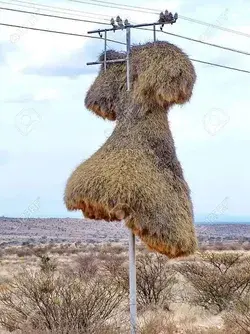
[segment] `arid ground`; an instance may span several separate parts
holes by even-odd
[[[0,222],[0,333],[31,334],[129,334],[128,245],[127,230],[119,223],[92,222],[78,219],[19,219],[1,217]],[[169,260],[165,257],[148,251],[141,242],[137,239],[137,272],[138,334],[250,334],[250,224],[225,224],[207,225],[196,225],[200,248],[195,256],[176,260]]]
[[[34,219],[12,218],[0,217],[0,244],[5,245],[22,245],[23,243],[40,244],[51,242],[59,243],[72,242],[96,243],[111,242],[119,242],[127,244],[128,236],[127,230],[122,223],[117,222],[92,221],[81,219],[62,218]],[[208,245],[223,242],[223,244],[242,243],[246,243],[250,242],[250,224],[196,224],[198,238],[204,245]]]

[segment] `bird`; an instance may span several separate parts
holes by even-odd
[[[178,17],[178,13],[175,13],[174,16],[175,23],[177,21]]]
[[[168,21],[171,22],[173,21],[173,14],[170,12],[169,11],[168,17]]]
[[[122,28],[124,27],[122,19],[121,20],[120,16],[117,16],[116,21],[119,27]]]
[[[168,10],[165,10],[165,15],[164,13],[165,21],[169,20],[168,19],[168,14],[169,14]]]
[[[166,20],[165,16],[163,12],[161,12],[159,18],[158,22],[161,23],[162,23],[162,24],[160,28],[161,32],[164,26],[164,22],[165,24]]]
[[[159,18],[158,22],[161,23],[167,22],[166,21],[166,20],[165,16],[163,12],[161,12]]]
[[[128,26],[129,24],[128,19],[125,19],[124,24],[124,26]]]
[[[117,27],[115,23],[114,17],[113,19],[112,17],[110,22],[113,28],[114,28],[114,33],[115,31],[115,30]]]

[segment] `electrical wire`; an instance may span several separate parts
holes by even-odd
[[[14,27],[17,28],[30,30],[37,31],[52,33],[66,35],[80,37],[97,39],[102,40],[104,40],[100,37],[87,35],[81,34],[72,33],[59,31],[46,29],[30,27],[18,25],[4,23],[0,23],[0,26]],[[123,45],[126,45],[126,43],[110,39],[107,38],[107,41]]]
[[[80,19],[76,18],[65,17],[54,15],[33,12],[16,9],[8,8],[4,7],[0,7],[0,10],[4,10],[17,12],[21,13],[30,14],[48,17],[55,18],[70,20],[82,22],[93,23],[98,24],[109,25],[111,24],[96,21]],[[219,48],[224,50],[250,56],[249,52],[239,50],[211,43],[198,40],[193,38],[180,35],[163,31],[162,30],[158,30],[156,31],[160,32],[173,36],[181,38],[198,43],[199,43],[213,47]],[[151,31],[150,29],[146,28],[139,28],[140,30]]]
[[[99,17],[99,16],[106,17],[102,19],[105,20],[110,21],[110,17],[107,15],[99,13],[88,12],[79,10],[75,10],[70,8],[59,7],[41,4],[31,2],[27,1],[15,0],[9,0],[15,3],[13,3],[0,1],[2,3],[7,4],[12,6],[16,6],[34,9],[37,9],[57,13],[69,14],[73,13],[73,15],[80,16],[85,16],[86,18],[86,14]],[[41,7],[42,8],[37,8],[37,7]]]
[[[97,6],[127,10],[128,11],[133,11],[151,14],[158,14],[159,16],[159,11],[154,9],[144,7],[121,4],[114,2],[99,0],[90,0],[86,1],[78,0],[67,0],[71,2],[82,3]],[[215,24],[209,23],[204,21],[191,18],[185,16],[179,15],[179,18],[186,20],[190,22],[202,25],[209,26],[207,27],[218,29],[227,32],[243,36],[249,38],[250,38],[250,34],[235,30],[223,27]]]
[[[51,33],[61,34],[65,35],[74,36],[86,38],[92,38],[96,39],[103,40],[102,38],[95,36],[84,35],[80,34],[64,32],[46,29],[36,28],[24,26],[10,24],[4,23],[0,23],[0,26],[14,27],[17,28],[26,29],[30,30],[39,31]],[[191,59],[192,61],[209,65],[222,68],[236,71],[250,74],[250,71],[233,67],[231,67],[219,64],[209,62],[196,59]],[[106,40],[112,42],[117,43],[122,45],[126,45],[126,43],[121,42],[110,39],[108,39]]]
[[[27,11],[16,9],[8,8],[4,7],[0,7],[0,10],[4,10],[11,11],[28,14],[37,15],[47,17],[63,19],[77,21],[82,22],[93,23],[106,25],[110,25],[109,23],[105,23],[101,22],[81,19],[75,18],[66,17],[54,15],[41,13]]]
[[[194,42],[206,45],[213,47],[219,48],[224,50],[241,54],[250,56],[250,53],[245,51],[240,50],[223,46],[216,44],[203,41],[189,37],[181,35],[160,30],[157,29],[156,31],[162,33],[172,36],[180,38]],[[151,31],[152,33],[152,29],[146,28],[136,28],[136,29],[140,30]]]

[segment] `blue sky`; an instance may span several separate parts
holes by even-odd
[[[67,178],[74,168],[98,149],[104,142],[112,130],[114,124],[98,119],[84,108],[85,93],[97,74],[97,67],[86,67],[86,62],[95,60],[103,46],[102,42],[96,40],[9,28],[0,26],[0,76],[1,80],[0,101],[0,215],[10,216],[59,217],[81,217],[80,213],[67,212],[63,203],[63,193]],[[170,121],[178,155],[183,167],[186,178],[191,188],[196,220],[203,220],[215,213],[218,220],[249,220],[250,214],[249,196],[250,174],[250,158],[249,154],[250,136],[249,126],[250,122],[249,101],[250,75],[194,63],[198,77],[191,102],[183,107],[174,107],[170,113]],[[250,34],[249,7],[248,1],[194,1],[167,1],[168,9],[183,16],[201,20]],[[180,19],[175,25],[166,27],[166,31],[250,52],[250,38],[244,37]],[[164,34],[158,33],[158,39],[167,40],[178,45],[192,58],[250,70],[250,57],[202,45]],[[0,22],[85,34],[90,29],[100,27],[95,24],[68,21],[7,12],[1,10],[0,15]],[[98,7],[66,1],[43,1],[35,3],[99,13],[108,17],[120,15],[127,18],[132,22],[152,22],[158,19],[157,15],[132,12],[116,9]],[[162,10],[165,10],[166,1],[137,1],[130,4]],[[134,43],[148,41],[153,37],[149,32],[133,31],[132,36]],[[108,37],[123,41],[125,37],[122,32],[112,33]],[[120,45],[109,42],[109,47],[121,50]]]

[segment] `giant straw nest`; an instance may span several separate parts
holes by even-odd
[[[174,104],[183,104],[189,100],[191,96],[196,77],[193,66],[187,56],[177,47],[167,42],[157,42],[131,47],[131,67],[132,87],[129,93],[126,88],[126,63],[116,63],[108,64],[105,72],[102,65],[99,74],[90,88],[85,99],[86,107],[99,116],[111,120],[117,120],[116,127],[111,135],[101,148],[88,159],[78,166],[68,179],[64,197],[66,205],[69,210],[81,210],[87,218],[106,221],[125,220],[126,225],[134,231],[149,248],[166,255],[170,258],[192,254],[196,250],[197,244],[193,222],[193,211],[189,188],[184,178],[181,166],[177,158],[173,139],[168,122],[168,110]],[[125,54],[110,50],[107,54],[108,59],[124,58]],[[105,58],[101,54],[100,59]]]

